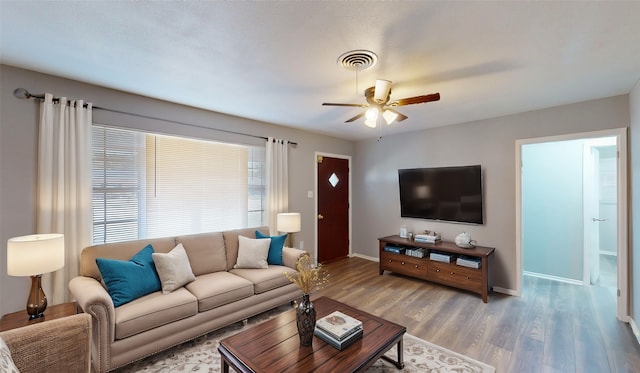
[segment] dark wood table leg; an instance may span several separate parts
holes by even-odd
[[[397,361],[395,361],[385,355],[384,354],[381,358],[395,365],[397,369],[402,369],[404,368],[403,347],[403,337],[401,337],[398,342],[397,345]]]

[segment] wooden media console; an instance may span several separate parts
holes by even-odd
[[[382,276],[385,270],[426,280],[481,294],[483,302],[488,303],[489,283],[489,257],[495,252],[494,248],[478,246],[470,249],[457,247],[454,242],[440,241],[434,244],[418,242],[395,235],[379,238],[379,271]],[[408,250],[423,248],[426,255],[422,258],[386,251],[387,246]],[[458,256],[470,258],[477,258],[480,262],[480,268],[472,268],[455,264]],[[441,254],[452,255],[453,262],[443,262],[429,259],[432,252]]]

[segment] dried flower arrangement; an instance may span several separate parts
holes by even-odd
[[[304,253],[298,260],[296,264],[297,274],[284,273],[287,278],[301,289],[304,294],[309,294],[316,288],[322,288],[328,281],[329,275],[327,271],[321,269],[321,264],[315,265],[312,263],[311,258],[308,253]]]

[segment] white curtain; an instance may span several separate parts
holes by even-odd
[[[277,214],[281,212],[288,212],[288,142],[284,140],[268,137],[266,145],[266,159],[267,181],[267,203],[268,221],[271,234],[276,234]]]
[[[92,243],[91,170],[91,138],[92,104],[88,103],[85,109],[83,100],[69,101],[63,97],[54,103],[52,95],[47,93],[40,107],[38,170],[37,205],[37,233],[63,233],[65,241],[65,267],[51,274],[44,276],[43,287],[51,305],[69,301],[68,282],[78,274],[81,250]]]

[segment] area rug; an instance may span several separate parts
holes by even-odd
[[[151,373],[186,372],[211,373],[221,372],[220,359],[217,349],[219,341],[240,331],[244,328],[257,324],[285,310],[281,308],[250,318],[247,327],[241,323],[237,323],[182,344],[114,371],[116,373],[136,373],[140,372]],[[460,354],[438,346],[411,335],[405,333],[403,346],[405,367],[401,372],[421,373],[425,372],[440,373],[495,373],[495,368]],[[368,373],[397,372],[399,371],[390,363],[380,359],[365,371]],[[392,348],[386,355],[396,360],[396,348]]]

